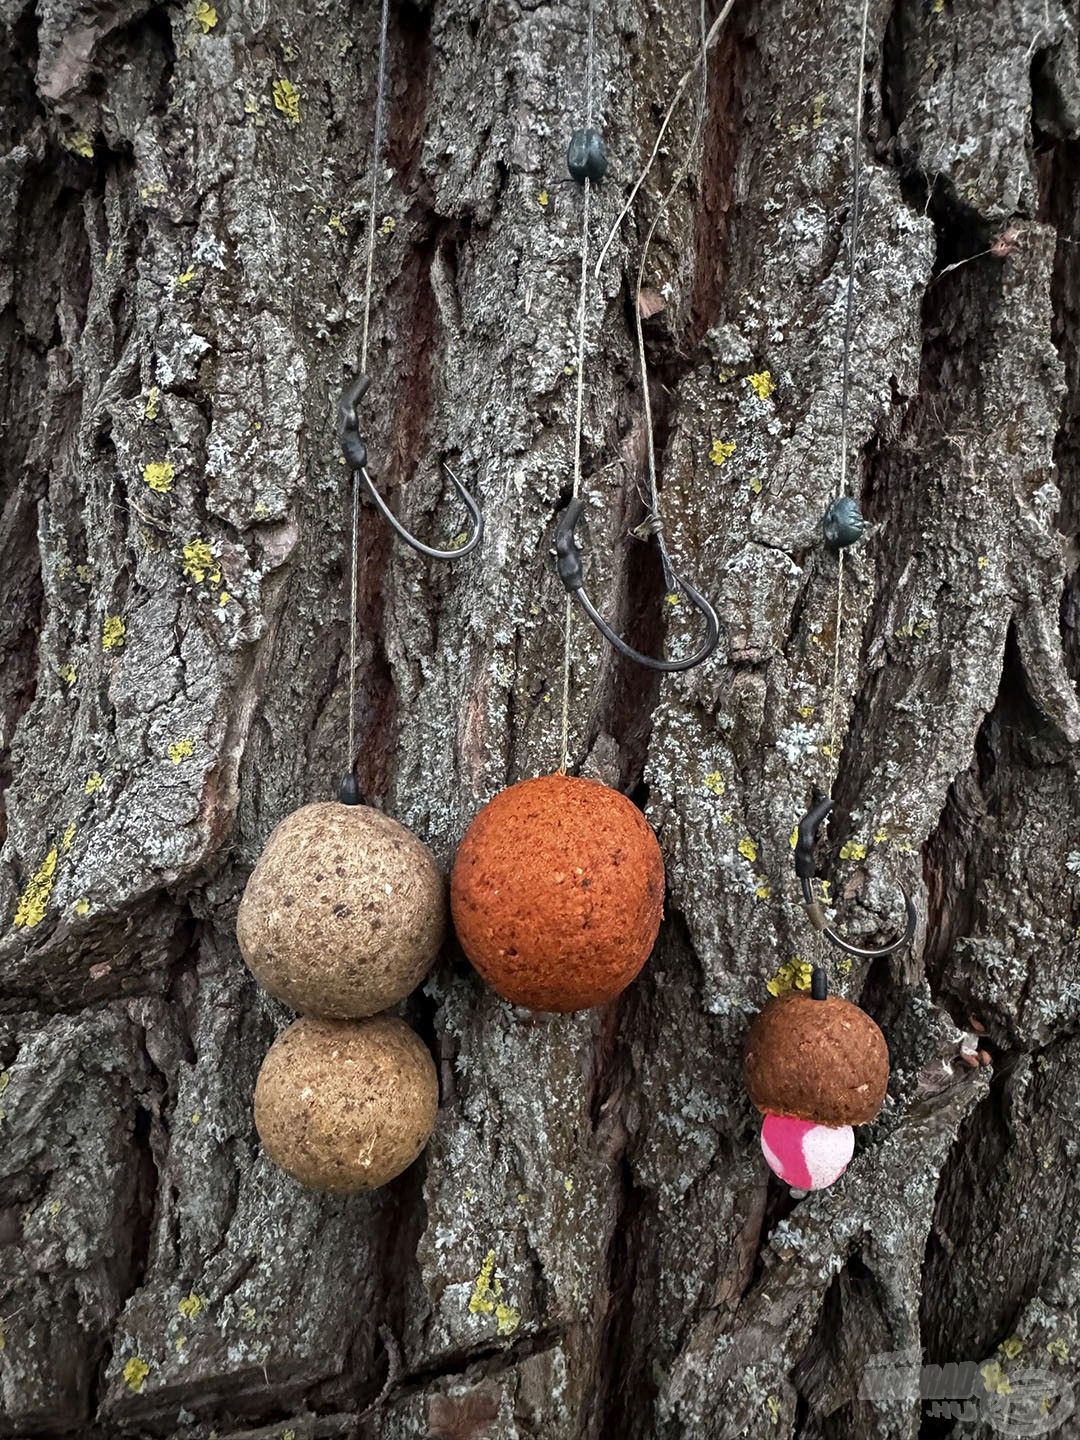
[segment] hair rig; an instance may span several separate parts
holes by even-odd
[[[856,1004],[829,993],[825,966],[813,966],[810,994],[793,990],[769,1001],[750,1026],[745,1055],[747,1087],[753,1104],[764,1115],[760,1143],[769,1168],[795,1190],[806,1191],[827,1187],[844,1172],[854,1153],[854,1126],[871,1123],[879,1113],[887,1091],[890,1067],[886,1039],[873,1019]],[[834,806],[830,797],[817,796],[798,827],[794,859],[807,913],[814,930],[846,955],[866,959],[890,955],[910,943],[916,931],[917,913],[911,897],[902,886],[907,918],[902,936],[880,948],[852,945],[827,921],[822,903],[814,891],[814,848],[819,827]]]
[[[657,538],[667,592],[677,598],[683,595],[706,620],[706,632],[701,644],[692,654],[678,659],[652,658],[627,643],[599,613],[586,591],[582,558],[575,531],[583,510],[581,463],[587,304],[589,292],[589,258],[591,191],[608,173],[608,161],[603,133],[593,125],[593,92],[594,34],[591,2],[588,11],[588,45],[585,104],[586,124],[572,133],[566,152],[567,173],[582,187],[581,273],[578,300],[578,334],[576,412],[572,498],[560,518],[555,535],[556,570],[567,593],[567,626],[571,599],[619,654],[648,669],[665,673],[687,671],[710,657],[719,640],[719,622],[714,608],[699,590],[676,574],[666,544],[661,515],[645,344],[638,307],[636,333],[647,442],[650,513],[643,530]],[[653,219],[639,260],[635,294],[641,292],[650,243],[658,223],[688,167],[689,154]],[[703,93],[698,112],[698,125],[704,112],[704,90],[708,75],[703,65]],[[591,278],[598,280],[603,258],[611,242],[610,236]],[[629,208],[629,201],[612,230],[613,237]],[[703,33],[702,40],[703,54],[708,40]],[[631,201],[642,183],[640,179],[631,196]]]

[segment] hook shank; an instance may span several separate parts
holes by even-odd
[[[813,851],[819,827],[835,806],[833,800],[826,796],[817,796],[811,808],[799,823],[794,856],[795,871],[800,880],[805,907],[814,927],[838,949],[849,956],[865,959],[874,959],[890,955],[907,946],[915,936],[918,916],[913,900],[905,887],[900,886],[905,904],[905,925],[903,933],[895,940],[882,947],[861,947],[850,942],[824,921],[824,913],[813,887],[814,868]]]
[[[443,466],[470,516],[472,531],[458,548],[440,549],[427,545],[410,532],[393,513],[376,488],[368,467],[368,451],[366,442],[360,433],[357,405],[370,388],[370,377],[362,373],[354,378],[341,394],[337,411],[337,427],[339,440],[349,468],[359,478],[371,499],[396,534],[417,553],[434,560],[451,561],[462,558],[478,546],[483,536],[484,522],[482,511],[471,494],[444,461]]]
[[[707,599],[688,582],[674,576],[675,582],[706,621],[706,635],[698,649],[689,656],[679,660],[657,659],[643,654],[632,647],[616,633],[595,608],[585,588],[583,565],[574,530],[583,508],[582,499],[575,497],[566,508],[557,527],[555,544],[558,574],[565,588],[599,631],[621,655],[647,668],[666,673],[686,671],[701,663],[713,653],[719,640],[719,621],[714,609]]]

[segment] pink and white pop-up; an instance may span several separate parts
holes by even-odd
[[[828,1126],[791,1117],[768,1114],[764,1119],[761,1135],[761,1147],[770,1169],[789,1186],[806,1191],[821,1189],[831,1185],[846,1169],[852,1157],[854,1148],[854,1132],[851,1126]]]

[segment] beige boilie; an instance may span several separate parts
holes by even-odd
[[[309,1189],[345,1193],[375,1189],[403,1172],[423,1150],[435,1126],[439,1090],[434,1063],[426,1047],[402,1020],[381,1016],[356,1022],[300,1018],[279,1036],[262,1064],[255,1091],[255,1123],[263,1146],[272,1161]]]
[[[394,820],[369,807],[325,802],[310,804],[287,816],[274,830],[248,882],[238,913],[237,934],[243,957],[260,984],[299,1013],[334,1018],[360,1018],[385,1010],[409,994],[427,974],[444,938],[447,920],[446,886],[433,855],[422,842]]]

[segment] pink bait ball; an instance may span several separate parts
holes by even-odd
[[[818,1190],[829,1186],[844,1173],[852,1157],[854,1148],[854,1132],[851,1126],[828,1126],[788,1116],[766,1114],[761,1133],[761,1147],[769,1167],[780,1179],[793,1188],[806,1191]]]

